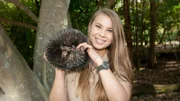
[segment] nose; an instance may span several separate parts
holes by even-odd
[[[100,36],[104,37],[105,35],[105,30],[102,29],[100,33]]]

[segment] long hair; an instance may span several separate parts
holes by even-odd
[[[122,23],[117,13],[109,9],[105,8],[103,8],[96,12],[95,13],[92,17],[89,23],[88,28],[88,36],[91,32],[91,27],[94,20],[100,13],[102,13],[106,15],[110,18],[112,22],[113,34],[113,40],[111,44],[108,48],[109,52],[108,56],[109,60],[110,68],[113,73],[123,80],[125,80],[131,84],[132,86],[133,82],[133,72],[130,59],[129,60],[129,56],[126,42],[124,32]],[[91,65],[87,68],[80,72],[78,90],[78,94],[81,95],[81,99],[84,101],[90,101],[90,96],[89,94],[90,90],[90,86],[89,82],[90,74],[92,71],[90,68]],[[99,101],[108,101],[107,97],[104,90],[103,85],[100,79],[100,77],[96,85],[96,90],[95,99]],[[89,44],[91,44],[91,42],[89,39]]]

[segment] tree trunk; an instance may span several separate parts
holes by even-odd
[[[99,9],[103,7],[103,1],[101,0],[96,0],[96,4],[98,8]]]
[[[103,0],[96,0],[96,4],[98,8],[99,9],[103,8],[103,7],[111,9],[113,9],[114,5],[115,7],[115,2],[117,1],[113,0],[107,0],[105,5]]]
[[[40,23],[38,24],[38,28],[35,45],[34,54],[34,63],[33,70],[40,80],[41,82],[45,87],[47,91],[51,91],[50,90],[49,84],[51,86],[54,80],[54,70],[43,58],[43,54],[46,46],[50,37],[56,34],[56,32],[64,28],[67,28],[69,23],[68,18],[68,12],[69,0],[42,0],[39,19]]]
[[[151,23],[150,36],[150,44],[149,57],[148,68],[151,69],[156,68],[156,60],[155,47],[156,33],[156,4],[155,0],[151,0],[150,5],[150,19]]]
[[[116,0],[107,0],[107,2],[105,6],[107,8],[113,9],[115,4]]]
[[[38,79],[33,72],[32,72],[20,53],[18,51],[11,41],[7,36],[7,35],[1,25],[0,26],[0,101],[48,101],[48,97],[47,93],[41,84]]]
[[[138,1],[136,0],[136,11],[135,24],[136,28],[135,26],[136,30],[135,28],[135,37],[136,35],[135,40],[136,40],[135,43],[136,47],[136,51],[135,62],[136,68],[138,71],[140,67],[140,63],[139,52],[139,33],[138,35],[139,31],[139,22],[138,24],[139,20],[138,17],[139,19],[138,14],[139,16],[138,7]]]
[[[130,58],[132,61],[132,52],[133,54],[132,50],[133,46],[132,45],[132,37],[131,26],[130,15],[129,4],[129,0],[124,0],[124,11],[125,25],[125,31],[127,43],[127,45],[129,52]]]
[[[144,35],[143,35],[145,27],[144,20],[144,15],[145,1],[143,0],[141,0],[141,6],[142,4],[141,9],[142,9],[141,12],[142,10],[141,15],[142,15],[141,18],[141,25],[140,38],[141,47],[143,47],[143,45]]]

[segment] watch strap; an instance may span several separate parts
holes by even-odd
[[[97,67],[96,68],[97,73],[98,72],[103,69],[104,69],[102,65],[101,65]]]
[[[103,69],[108,69],[109,67],[109,65],[107,61],[103,61],[103,62],[100,66],[96,67],[96,71],[98,72]]]

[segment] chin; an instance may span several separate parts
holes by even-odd
[[[106,47],[102,47],[102,45],[93,45],[94,49],[97,50],[102,50],[106,49]]]

